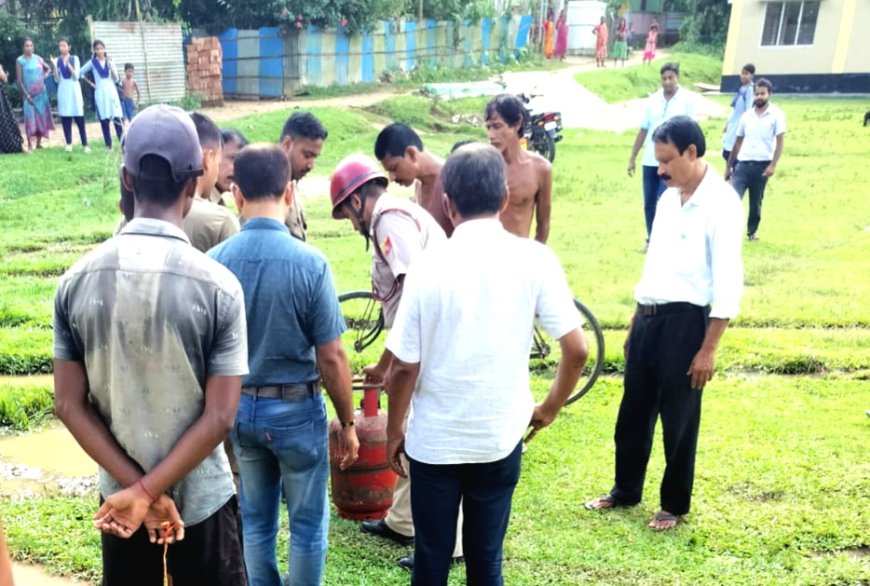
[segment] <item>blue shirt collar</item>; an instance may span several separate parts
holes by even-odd
[[[254,217],[244,221],[244,223],[241,227],[241,231],[252,230],[269,230],[282,231],[289,234],[289,230],[285,224],[272,218],[260,217]]]

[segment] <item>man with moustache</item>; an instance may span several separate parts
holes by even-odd
[[[761,219],[761,208],[767,181],[774,174],[783,150],[786,127],[784,112],[769,102],[772,91],[772,85],[769,80],[761,78],[755,86],[753,109],[745,112],[741,118],[737,131],[737,138],[728,160],[726,175],[726,180],[733,176],[732,183],[735,190],[742,199],[748,187],[750,196],[747,234],[749,242],[757,240],[757,232]]]
[[[706,149],[704,136],[698,124],[685,115],[666,120],[653,134],[659,176],[669,185],[659,200],[641,280],[635,290],[637,306],[624,347],[625,358],[624,391],[615,430],[616,458],[615,483],[610,493],[585,503],[589,510],[602,510],[639,504],[658,415],[662,420],[666,465],[660,491],[661,509],[648,524],[655,531],[671,530],[690,509],[703,386],[713,377],[716,349],[729,321],[737,314],[743,289],[741,249],[742,206],[733,189],[702,159]]]
[[[279,140],[280,145],[290,161],[293,181],[299,181],[313,169],[316,161],[320,154],[328,134],[320,121],[312,114],[308,112],[295,112],[287,119]],[[285,223],[290,231],[291,235],[300,240],[305,241],[307,226],[301,199],[295,196]]]
[[[632,149],[627,170],[629,176],[633,176],[636,168],[636,158],[643,146],[643,151],[641,163],[644,210],[648,243],[657,207],[657,201],[667,187],[657,173],[658,164],[655,157],[655,150],[652,138],[655,129],[668,119],[681,115],[693,117],[695,95],[679,85],[680,68],[677,62],[664,63],[660,70],[661,89],[648,98],[645,114]]]

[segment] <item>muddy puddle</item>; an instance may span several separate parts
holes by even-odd
[[[89,494],[95,490],[97,466],[80,447],[69,432],[58,422],[53,422],[40,430],[20,435],[0,438],[0,495],[10,497],[24,497],[57,491],[63,494],[76,495]]]

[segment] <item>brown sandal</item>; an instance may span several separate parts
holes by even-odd
[[[660,532],[672,530],[679,524],[680,516],[664,511],[659,511],[651,521],[648,526],[651,530]],[[656,524],[662,522],[671,522],[671,520],[674,524],[668,527],[657,527]]]
[[[586,502],[584,506],[588,510],[605,510],[615,508],[620,506],[616,499],[609,493]]]

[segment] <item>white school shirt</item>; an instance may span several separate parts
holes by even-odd
[[[661,304],[673,302],[686,302],[701,306],[713,305],[710,316],[714,318],[731,319],[737,315],[743,290],[742,243],[743,211],[740,200],[734,189],[707,164],[706,174],[695,192],[685,205],[681,205],[681,189],[669,187],[659,199],[641,279],[635,290],[635,299],[642,304]]]
[[[693,117],[694,111],[694,105],[697,98],[695,94],[683,88],[678,86],[674,94],[669,100],[665,99],[663,88],[648,97],[644,118],[641,124],[641,128],[647,131],[641,162],[642,166],[649,166],[658,167],[658,162],[655,157],[653,138],[654,131],[665,121],[671,118],[682,115]]]
[[[759,115],[754,107],[742,115],[737,131],[737,137],[743,137],[743,142],[737,157],[737,161],[772,161],[775,151],[776,137],[786,132],[785,116],[781,109],[772,104],[768,104],[767,108]]]
[[[409,269],[395,322],[385,346],[401,361],[421,365],[412,399],[405,448],[410,458],[429,464],[491,463],[507,457],[522,439],[533,415],[534,401],[530,388],[528,365],[535,319],[546,333],[557,340],[582,325],[559,261],[551,250],[536,241],[508,234],[497,219],[478,219],[459,224],[450,239],[425,249]]]

